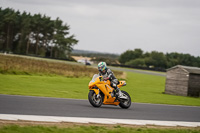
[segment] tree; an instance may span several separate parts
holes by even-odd
[[[200,66],[198,62],[199,62],[198,60],[198,56],[196,59],[195,57],[190,55],[191,54],[185,54],[174,52],[170,53],[167,53],[166,56],[168,64],[168,67],[172,67],[172,66],[180,64],[179,65],[194,66],[198,66],[196,67]]]
[[[1,17],[0,26],[0,51],[5,51],[9,52],[9,51],[20,54],[29,54],[29,53],[37,55],[43,56],[50,51],[52,51],[50,53],[51,57],[58,57],[67,58],[66,54],[67,52],[69,58],[71,57],[69,57],[74,45],[78,43],[78,40],[76,40],[74,35],[70,35],[69,32],[69,25],[65,24],[63,24],[63,21],[58,18],[55,20],[51,20],[51,18],[45,15],[37,14],[31,15],[30,13],[24,12],[22,14],[18,11],[14,11],[13,9],[8,8],[4,9],[0,8],[0,19]]]
[[[146,58],[145,61],[147,66],[152,66],[157,67],[166,68],[167,64],[167,61],[165,55],[161,52],[153,51],[150,53],[150,57]]]
[[[53,43],[51,47],[51,58],[53,55],[53,50],[54,52],[54,57],[56,57],[56,58],[60,56],[65,55],[65,51],[67,51],[69,57],[69,54],[72,50],[72,46],[78,43],[78,40],[76,40],[74,35],[70,35],[69,37],[69,31],[70,27],[66,24],[62,24],[64,23],[58,18],[54,21],[54,28],[53,41],[52,41]],[[60,51],[59,53],[57,52]]]
[[[140,49],[135,49],[134,51],[132,50],[128,50],[120,55],[119,60],[120,63],[124,64],[129,61],[132,60],[139,58],[141,58],[143,55],[143,51]]]
[[[136,58],[138,59],[131,60],[125,63],[125,65],[129,65],[137,67],[146,67],[145,60],[146,59],[140,58]]]
[[[14,10],[10,10],[9,8],[6,8],[3,12],[2,20],[3,24],[2,24],[3,26],[1,30],[1,32],[4,38],[5,38],[3,42],[4,42],[3,50],[9,52],[12,50],[14,35],[14,29],[16,25],[16,19],[19,12],[14,12]]]

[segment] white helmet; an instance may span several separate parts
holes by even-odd
[[[98,65],[98,70],[102,72],[105,70],[106,70],[107,67],[105,62],[100,62]]]

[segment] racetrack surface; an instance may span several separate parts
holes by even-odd
[[[151,71],[149,70],[150,71],[146,70],[141,70],[137,69],[127,68],[118,67],[108,66],[110,69],[115,70],[129,72],[139,73],[153,75],[166,77],[166,73],[162,72]]]
[[[54,116],[75,117],[79,117],[102,118],[123,119],[127,119],[150,120],[173,121],[200,122],[200,107],[182,106],[165,105],[157,104],[132,103],[132,106],[128,109],[122,109],[118,106],[103,105],[99,108],[95,108],[91,106],[88,100],[79,100],[73,99],[55,98],[37,97],[27,96],[5,95],[0,95],[0,114],[12,114],[35,115]]]

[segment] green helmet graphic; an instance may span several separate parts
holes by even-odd
[[[100,62],[98,65],[98,70],[102,72],[102,71],[106,70],[106,63],[104,62]]]

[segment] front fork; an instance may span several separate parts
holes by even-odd
[[[100,90],[98,89],[99,94],[98,92],[97,97],[98,99],[100,97]]]
[[[98,89],[90,89],[94,91],[98,99],[100,96],[100,90]]]

